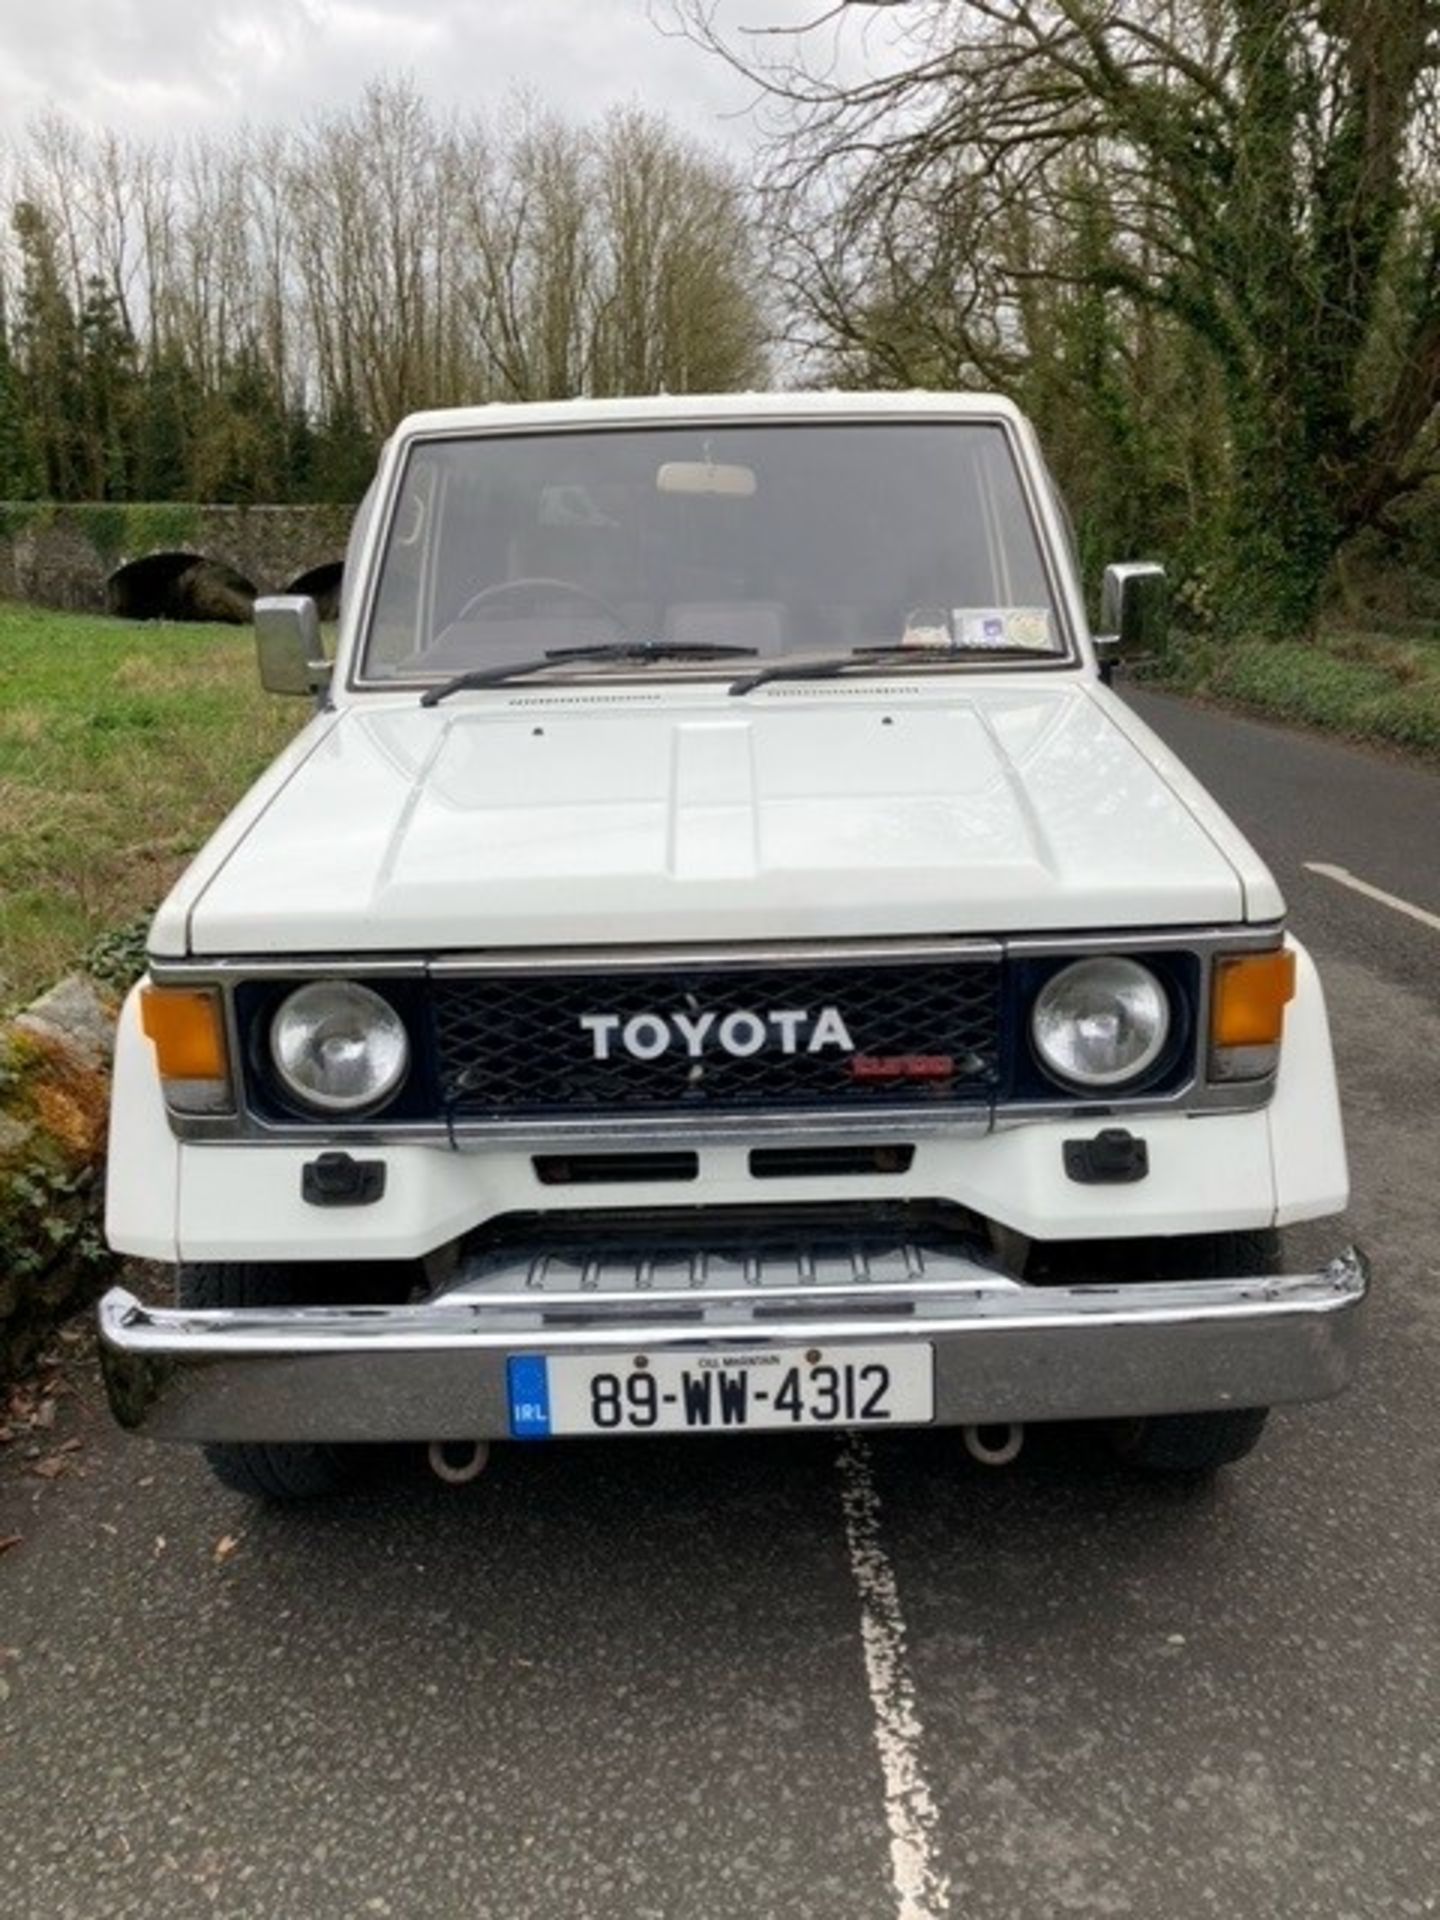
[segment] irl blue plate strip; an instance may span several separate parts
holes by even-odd
[[[518,1439],[549,1437],[551,1432],[547,1369],[544,1356],[512,1356],[507,1363],[511,1434]]]

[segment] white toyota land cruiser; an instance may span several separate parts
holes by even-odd
[[[1103,639],[1091,639],[1064,518],[1030,427],[1006,401],[976,396],[783,394],[494,407],[411,417],[391,440],[353,536],[334,666],[322,657],[313,603],[273,599],[256,610],[264,684],[319,696],[317,714],[218,831],[162,907],[119,1031],[108,1198],[112,1247],[175,1267],[175,1307],[111,1290],[100,1309],[110,1397],[122,1423],[205,1447],[222,1481],[260,1496],[302,1496],[337,1484],[370,1442],[425,1441],[442,1476],[468,1477],[494,1439],[956,1424],[978,1458],[1010,1458],[1028,1421],[1100,1420],[1139,1465],[1201,1473],[1249,1450],[1271,1404],[1330,1396],[1352,1373],[1366,1273],[1353,1249],[1315,1271],[1283,1271],[1277,1230],[1345,1206],[1347,1171],[1322,991],[1269,872],[1223,813],[1108,686],[1108,656],[1160,618],[1158,568],[1111,568]]]

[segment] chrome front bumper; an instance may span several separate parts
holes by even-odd
[[[148,1307],[123,1288],[110,1291],[100,1304],[101,1351],[112,1409],[122,1425],[158,1438],[181,1440],[332,1441],[472,1440],[508,1437],[507,1361],[514,1356],[681,1350],[712,1354],[780,1344],[809,1348],[891,1340],[929,1342],[935,1354],[935,1424],[1033,1422],[1270,1405],[1326,1398],[1343,1389],[1354,1371],[1368,1271],[1362,1254],[1351,1248],[1320,1271],[1298,1275],[1054,1287],[1023,1286],[961,1256],[834,1273],[804,1258],[788,1285],[744,1262],[733,1273],[691,1270],[682,1283],[652,1265],[645,1284],[605,1285],[607,1267],[537,1280],[535,1259],[468,1277],[434,1299],[406,1306],[184,1311]]]

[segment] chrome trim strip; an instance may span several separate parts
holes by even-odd
[[[148,956],[147,973],[156,984],[196,985],[209,983],[229,988],[249,981],[281,977],[294,979],[383,977],[409,979],[424,978],[431,964],[424,955],[396,953],[371,955],[326,955],[162,956]]]
[[[644,969],[667,965],[824,965],[876,960],[997,959],[1092,951],[1198,950],[1216,947],[1246,951],[1277,946],[1284,935],[1282,923],[1064,932],[1007,936],[876,936],[850,940],[784,941],[714,947],[681,944],[493,950],[442,954],[325,954],[150,957],[149,974],[156,982],[225,984],[254,977],[292,976],[298,979],[333,975],[405,977],[545,969],[572,972]]]
[[[1197,1116],[1256,1111],[1268,1105],[1273,1095],[1274,1080],[1245,1082],[1211,1083],[1194,1077],[1169,1094],[1153,1096],[1138,1095],[1081,1103],[1061,1097],[1053,1100],[1016,1101],[994,1107],[995,1130],[1009,1129],[1042,1120],[1069,1119],[1080,1125],[1099,1125],[1113,1118],[1184,1112]]]
[[[877,938],[844,942],[784,943],[759,946],[733,945],[726,948],[673,946],[638,949],[518,950],[512,953],[453,954],[432,960],[429,971],[434,978],[502,973],[603,973],[652,970],[658,967],[701,967],[712,970],[741,970],[752,967],[807,967],[877,961],[889,964],[921,963],[946,959],[1000,962],[1005,954],[1004,942],[991,938],[937,938],[933,939]]]
[[[1070,953],[1081,955],[1093,951],[1144,952],[1162,950],[1202,950],[1222,947],[1227,951],[1267,950],[1281,944],[1285,930],[1282,922],[1259,924],[1245,923],[1232,926],[1166,929],[1156,928],[1134,931],[1089,931],[1070,934],[1028,934],[1009,936],[1002,941],[1007,957],[1028,958]]]
[[[802,1145],[808,1142],[857,1140],[877,1144],[912,1140],[917,1134],[977,1137],[990,1131],[995,1113],[988,1101],[948,1107],[888,1108],[883,1113],[799,1108],[786,1111],[525,1118],[515,1120],[438,1122],[335,1121],[273,1123],[246,1111],[237,1130],[237,1116],[169,1115],[177,1137],[220,1146],[301,1146],[317,1152],[326,1145],[430,1145],[460,1149],[489,1145],[528,1151],[555,1148],[665,1147],[680,1139],[701,1145],[768,1144]]]
[[[184,1141],[231,1148],[298,1147],[317,1152],[327,1146],[427,1146],[464,1151],[493,1147],[528,1152],[562,1148],[570,1150],[662,1149],[680,1140],[699,1147],[858,1142],[881,1145],[947,1136],[966,1140],[1047,1120],[1069,1119],[1079,1126],[1098,1127],[1112,1120],[1187,1111],[1197,1116],[1255,1112],[1270,1103],[1271,1083],[1250,1082],[1205,1087],[1203,1098],[1193,1088],[1147,1101],[1142,1097],[1083,1106],[1063,1102],[920,1109],[889,1108],[883,1113],[843,1113],[798,1109],[781,1113],[709,1115],[692,1114],[456,1123],[452,1130],[437,1122],[270,1123],[246,1113],[237,1127],[236,1116],[169,1115],[176,1136]],[[787,1183],[769,1179],[764,1186],[783,1191]]]
[[[944,1106],[889,1107],[882,1113],[831,1108],[717,1113],[673,1113],[569,1118],[455,1122],[453,1133],[456,1143],[489,1142],[539,1147],[561,1143],[571,1147],[593,1138],[597,1144],[666,1145],[677,1139],[721,1145],[737,1142],[804,1144],[809,1141],[859,1140],[881,1144],[940,1132],[969,1137],[984,1135],[992,1127],[993,1105],[985,1100]]]
[[[187,1440],[415,1440],[508,1437],[506,1361],[513,1354],[559,1355],[665,1349],[706,1354],[788,1345],[823,1347],[888,1339],[930,1343],[936,1356],[936,1423],[1100,1418],[1320,1399],[1342,1390],[1354,1371],[1369,1269],[1353,1247],[1318,1272],[1282,1276],[1044,1288],[1008,1287],[977,1266],[974,1279],[945,1289],[886,1292],[875,1311],[827,1311],[782,1293],[772,1302],[782,1313],[757,1315],[755,1300],[697,1299],[688,1313],[665,1301],[651,1318],[641,1296],[611,1297],[557,1314],[446,1296],[421,1305],[186,1312],[148,1307],[123,1288],[112,1289],[99,1305],[101,1352],[111,1407],[121,1424],[159,1438]]]

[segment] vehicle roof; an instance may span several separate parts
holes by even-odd
[[[998,394],[927,391],[796,391],[690,394],[489,404],[418,412],[405,417],[397,431],[397,438],[460,432],[489,432],[570,426],[712,422],[742,423],[771,420],[899,418],[935,420],[1002,416],[1017,424],[1023,419],[1013,402]]]

